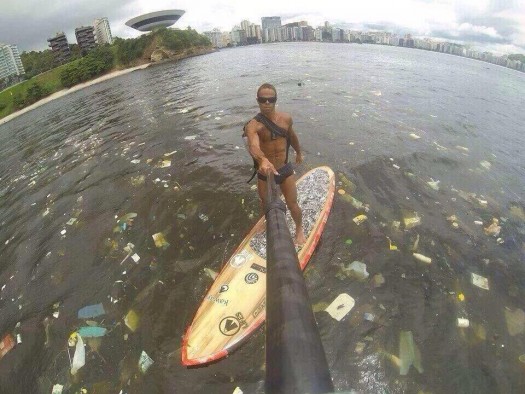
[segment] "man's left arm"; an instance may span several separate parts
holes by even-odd
[[[290,144],[296,153],[296,163],[298,164],[302,163],[303,159],[303,157],[297,135],[294,130],[293,127],[293,121],[291,117],[290,118],[290,124],[288,130],[289,135],[290,139]]]

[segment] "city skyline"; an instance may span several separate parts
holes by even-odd
[[[44,4],[36,0],[8,1],[0,6],[0,42],[17,45],[20,51],[43,50],[47,47],[46,39],[63,30],[69,40],[73,41],[75,28],[92,24],[95,18],[108,17],[114,36],[125,38],[135,37],[140,34],[124,25],[125,21],[142,13],[176,7],[187,11],[179,22],[180,29],[190,26],[201,33],[217,28],[223,31],[230,30],[243,19],[260,25],[262,17],[280,16],[283,24],[305,20],[314,28],[328,21],[335,27],[351,30],[386,31],[401,35],[409,33],[418,38],[427,38],[469,45],[476,50],[492,52],[496,54],[525,53],[525,27],[521,21],[525,19],[525,4],[509,1],[440,0],[431,2],[424,0],[399,0],[395,3],[379,0],[370,0],[361,4],[342,4],[334,0],[322,2],[305,0],[301,1],[280,2],[269,0],[261,4],[247,4],[239,0],[202,0],[197,3],[187,0],[174,1],[162,0],[149,1],[139,0],[130,1],[116,0],[73,0],[67,3],[57,0],[50,0]]]

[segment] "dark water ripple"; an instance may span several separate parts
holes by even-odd
[[[356,184],[354,196],[369,206],[368,220],[358,227],[351,219],[362,212],[337,195],[321,244],[304,274],[313,304],[330,303],[339,293],[349,293],[357,305],[340,323],[321,310],[316,315],[336,389],[363,392],[505,393],[524,392],[523,365],[517,358],[525,353],[524,332],[512,336],[506,324],[505,312],[525,309],[525,245],[523,137],[525,76],[502,67],[441,54],[380,46],[292,43],[239,48],[137,71],[60,98],[0,126],[0,333],[19,333],[23,341],[0,360],[0,393],[50,392],[54,383],[64,384],[68,393],[86,387],[91,392],[207,392],[230,393],[238,386],[245,392],[264,392],[264,331],[260,330],[231,357],[207,368],[187,369],[180,365],[180,340],[211,281],[203,269],[218,270],[259,217],[257,195],[246,183],[251,165],[240,139],[241,126],[256,113],[255,90],[265,80],[277,84],[280,109],[291,112],[307,159],[298,171],[326,164]],[[109,330],[100,343],[88,339],[86,363],[76,379],[70,376],[67,337],[86,322],[77,319],[78,308],[102,302],[107,314],[92,320]],[[397,365],[400,331],[411,331],[422,356],[423,374],[411,368],[407,376],[400,376]],[[386,282],[380,287],[341,276],[341,265],[356,260],[366,263],[370,278],[381,272]],[[129,212],[138,213],[131,227],[120,233],[113,232],[117,218]],[[495,218],[500,219],[502,244],[482,231]],[[145,376],[138,371],[137,361],[143,349],[155,362]],[[392,225],[416,211],[422,224],[409,229]],[[123,319],[131,308],[141,317],[135,333],[126,328]],[[431,265],[418,264],[412,255],[413,244],[419,238],[418,252],[432,258]],[[471,284],[472,271],[489,279],[489,292]],[[162,231],[170,246],[164,250],[155,247],[151,235]],[[141,259],[135,264],[123,249],[130,241]],[[469,317],[469,329],[456,328],[456,317]],[[446,218],[456,214],[457,230]],[[439,190],[432,189],[427,183],[438,180]],[[364,313],[373,313],[374,321],[364,320]],[[398,250],[389,250],[388,237]],[[159,167],[168,158],[172,166]]]

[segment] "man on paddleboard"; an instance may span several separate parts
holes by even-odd
[[[263,207],[265,206],[267,193],[267,175],[271,173],[275,174],[276,183],[279,184],[287,206],[296,225],[296,233],[294,241],[297,245],[303,245],[306,240],[302,224],[302,213],[297,201],[296,181],[292,164],[288,160],[289,145],[294,149],[296,156],[296,163],[300,164],[303,160],[297,135],[293,129],[293,122],[290,114],[276,111],[275,107],[277,99],[276,87],[266,82],[257,89],[257,101],[261,112],[245,126],[245,132],[248,142],[248,151],[257,163],[258,193]]]

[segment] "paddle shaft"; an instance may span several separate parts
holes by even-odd
[[[274,177],[272,173],[267,179],[268,191],[265,210],[266,214],[267,258],[266,302],[266,393],[325,393],[334,391],[325,354],[321,341],[297,255],[285,217],[286,206],[279,196],[278,188],[274,181]]]

